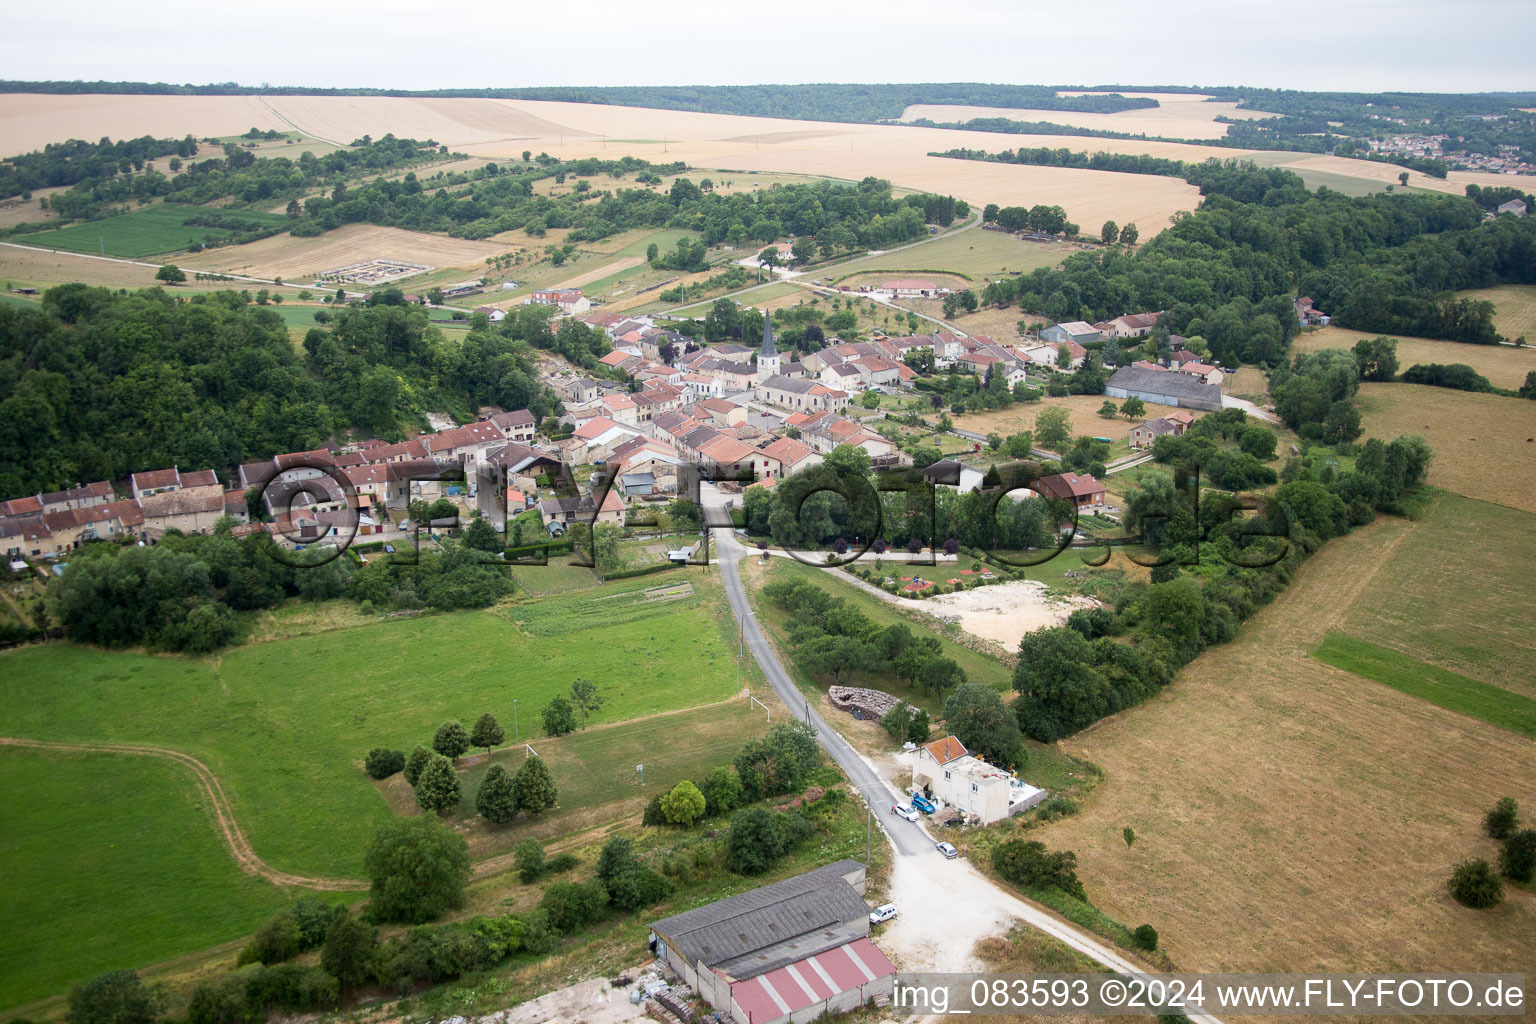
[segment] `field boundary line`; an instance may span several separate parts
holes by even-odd
[[[146,756],[165,758],[190,768],[213,811],[216,823],[233,858],[244,872],[277,885],[307,888],[323,891],[360,891],[368,888],[368,882],[352,879],[333,879],[302,876],[280,871],[270,866],[256,854],[236,820],[218,778],[204,763],[188,754],[168,748],[129,744],[58,742],[0,736],[0,745],[32,749]]]

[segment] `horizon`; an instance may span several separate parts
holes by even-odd
[[[1333,4],[1304,0],[1281,15],[1193,0],[1153,9],[1119,0],[1086,11],[1049,0],[1024,7],[993,0],[964,0],[936,18],[931,7],[906,0],[830,5],[790,0],[764,15],[705,20],[685,4],[636,5],[596,0],[567,34],[498,34],[484,10],[461,0],[438,5],[429,21],[398,0],[361,7],[324,8],[283,0],[257,14],[214,8],[149,33],[134,8],[87,0],[66,20],[44,19],[14,26],[10,78],[23,81],[158,81],[173,67],[182,80],[314,83],[289,88],[479,89],[463,79],[513,78],[547,87],[669,86],[685,63],[688,78],[711,85],[841,82],[861,85],[921,79],[933,82],[971,80],[979,67],[1028,69],[1003,84],[1070,79],[1085,63],[1108,64],[1149,80],[1178,83],[1248,79],[1252,88],[1363,92],[1520,92],[1534,88],[1526,42],[1536,30],[1536,5],[1484,0],[1451,8],[1418,0],[1391,5],[1365,0]],[[288,30],[266,50],[250,46],[253,21]]]

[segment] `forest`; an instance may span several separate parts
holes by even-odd
[[[1282,359],[1299,326],[1290,305],[1292,294],[1307,294],[1341,326],[1374,332],[1482,343],[1498,341],[1491,304],[1455,298],[1452,292],[1507,283],[1536,283],[1536,219],[1508,217],[1487,220],[1477,203],[1462,197],[1420,193],[1384,193],[1353,198],[1324,188],[1311,193],[1295,173],[1234,161],[1209,161],[1186,168],[1185,178],[1206,196],[1198,211],[1176,215],[1172,226],[1136,249],[1121,245],[1070,255],[1061,266],[989,283],[979,294],[982,304],[1017,305],[1059,321],[1104,319],[1135,310],[1167,310],[1162,323],[1173,333],[1204,338],[1213,357],[1224,365],[1255,363],[1272,366]]]
[[[158,288],[124,293],[72,283],[45,292],[42,310],[0,305],[0,494],[19,495],[174,465],[222,470],[284,452],[311,450],[332,437],[353,432],[393,440],[426,427],[424,409],[447,410],[467,421],[481,404],[530,409],[541,419],[556,407],[555,396],[538,381],[530,362],[533,347],[557,350],[586,365],[608,350],[603,334],[571,320],[550,331],[551,307],[526,307],[500,325],[478,321],[466,335],[451,340],[428,322],[426,310],[401,303],[398,290],[379,290],[377,304],[339,309],[306,334],[303,357],[296,353],[279,315],[240,292],[219,292],[180,298]]]

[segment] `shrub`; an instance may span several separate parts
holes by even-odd
[[[365,771],[372,778],[382,780],[404,770],[406,759],[403,752],[385,748],[373,748],[367,753],[365,761]]]
[[[1507,877],[1518,882],[1530,882],[1536,874],[1536,830],[1526,829],[1510,835],[1505,841],[1500,857],[1500,870]]]
[[[540,906],[548,915],[550,926],[557,931],[568,934],[578,930],[598,918],[607,902],[607,892],[600,880],[592,879],[585,883],[563,882],[553,883],[545,888]]]
[[[668,823],[685,827],[690,826],[705,814],[706,806],[706,798],[692,781],[684,779],[660,799],[660,809]]]
[[[992,853],[994,868],[1007,880],[1023,888],[1044,887],[1056,888],[1079,899],[1086,899],[1086,894],[1075,872],[1076,862],[1075,854],[1069,851],[1049,852],[1042,842],[1013,839],[994,847]]]
[[[742,783],[733,765],[721,765],[713,769],[705,779],[702,789],[706,802],[706,815],[713,816],[731,812],[739,805],[743,790]]]
[[[545,874],[557,874],[566,872],[575,868],[579,863],[579,859],[573,854],[567,852],[558,854],[552,858],[548,859],[545,865]]]
[[[1470,908],[1483,909],[1497,905],[1502,899],[1502,884],[1487,861],[1473,858],[1456,866],[1447,884],[1451,894],[1457,901]]]
[[[673,888],[670,882],[652,869],[635,865],[607,882],[605,886],[611,903],[622,911],[630,912],[654,905],[671,893]]]
[[[1069,797],[1057,795],[1049,798],[1035,807],[1035,814],[1038,819],[1044,821],[1051,821],[1076,814],[1079,806]]]
[[[814,829],[810,822],[801,812],[774,813],[760,807],[750,807],[740,811],[732,818],[726,844],[726,867],[735,872],[749,875],[760,874],[767,870]]]
[[[237,965],[257,962],[266,965],[276,964],[290,959],[302,951],[302,940],[297,917],[292,911],[285,909],[274,916],[255,933],[250,943],[243,947],[237,958]]]
[[[527,837],[519,842],[514,850],[514,858],[521,881],[526,884],[534,881],[545,871],[545,854],[543,846],[538,840],[532,837]]]
[[[1512,798],[1506,797],[1499,800],[1495,807],[1486,814],[1484,820],[1484,828],[1488,836],[1496,840],[1505,840],[1515,831],[1518,821],[1518,803]]]
[[[376,943],[376,929],[361,919],[344,912],[332,925],[327,934],[321,952],[321,966],[344,987],[354,987],[368,980],[369,961]]]
[[[70,1024],[153,1024],[163,1007],[164,1001],[159,990],[146,985],[134,971],[119,970],[104,973],[72,990],[64,1019]]]
[[[1155,928],[1149,924],[1142,924],[1133,931],[1132,937],[1137,947],[1149,951],[1156,950],[1158,942],[1158,934]]]

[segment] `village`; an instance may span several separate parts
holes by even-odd
[[[1079,369],[1089,353],[1085,343],[1142,339],[1157,325],[1158,313],[1130,314],[1095,324],[1078,321],[1054,324],[1013,345],[948,331],[845,342],[830,337],[824,348],[789,361],[775,347],[771,317],[759,345],[696,343],[654,318],[592,310],[578,288],[531,297],[607,335],[612,349],[600,359],[612,376],[594,378],[558,360],[546,360],[544,382],[561,398],[560,414],[540,425],[528,410],[482,409],[482,419],[391,443],[372,437],[241,465],[230,480],[211,468],[166,467],[132,474],[126,482],[96,481],[55,492],[14,496],[0,504],[0,543],[14,572],[35,559],[58,564],[83,543],[105,538],[153,543],[170,531],[204,535],[229,516],[235,537],[264,530],[289,547],[407,542],[422,528],[452,529],[453,521],[412,524],[406,513],[413,502],[451,501],[464,518],[484,516],[514,546],[539,539],[522,529],[532,511],[547,537],[559,537],[574,523],[622,525],[636,507],[687,495],[680,469],[689,464],[712,478],[752,480],[763,486],[819,464],[842,444],[864,451],[875,471],[912,465],[912,457],[875,429],[881,414],[867,415],[857,401],[865,394],[896,395],[912,392],[925,359],[937,370],[1003,378],[1007,387],[1040,383],[1053,372]],[[1223,371],[1184,347],[1185,339],[1171,335],[1165,360],[1136,359],[1112,370],[1103,392],[1111,399],[1137,399],[1182,410],[1146,420],[1131,429],[1131,447],[1148,450],[1162,434],[1180,434],[1194,420],[1189,412],[1221,409]],[[1041,482],[1083,506],[1103,507],[1103,489],[1092,476],[1064,473]],[[1328,322],[1306,298],[1296,303],[1301,322]],[[961,490],[979,487],[982,471],[966,467]],[[925,282],[895,281],[885,288],[892,294]]]

